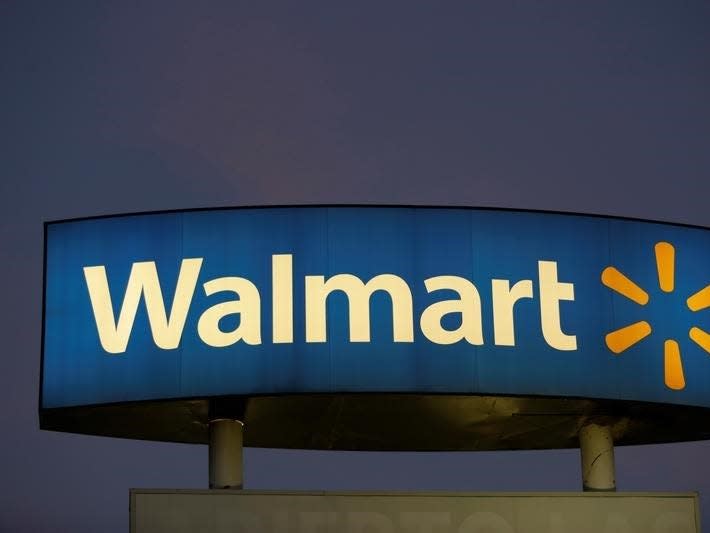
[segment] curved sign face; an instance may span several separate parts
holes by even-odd
[[[525,395],[647,401],[710,407],[710,230],[635,220],[535,212],[454,208],[356,207],[285,207],[190,211],[108,217],[46,224],[45,289],[42,408],[162,399],[242,395],[373,392]]]

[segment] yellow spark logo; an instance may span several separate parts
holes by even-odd
[[[645,305],[651,300],[647,292],[618,270],[610,266],[603,270],[601,277],[602,283],[607,287],[641,306]],[[646,321],[639,321],[611,332],[605,336],[606,346],[615,354],[620,354],[652,333],[652,326]],[[664,341],[664,380],[667,387],[674,390],[682,390],[685,386],[685,380],[679,345],[676,340],[669,339]],[[659,286],[662,291],[668,293],[673,292],[675,283],[675,250],[672,244],[665,242],[659,242],[654,246]],[[710,307],[710,284],[687,298],[687,306],[691,311],[696,312]],[[689,330],[689,338],[710,354],[710,334],[695,326]]]

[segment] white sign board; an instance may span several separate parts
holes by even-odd
[[[514,494],[450,493],[426,494],[410,493],[287,493],[242,491],[132,490],[130,511],[131,533],[180,533],[185,532],[224,533],[508,533],[700,533],[697,494],[601,493],[518,493]]]

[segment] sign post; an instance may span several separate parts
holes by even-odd
[[[582,466],[582,472],[583,490],[588,491],[616,491],[614,452],[614,445],[610,427],[591,423],[583,427],[580,431],[580,443]]]
[[[227,419],[222,418],[209,421],[209,488],[214,489],[238,489],[243,487],[243,468],[242,464],[243,456],[242,450],[243,446],[243,423],[237,420]]]

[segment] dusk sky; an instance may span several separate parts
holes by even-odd
[[[250,205],[342,203],[448,205],[544,209],[647,218],[710,226],[710,3],[698,1],[491,2],[154,2],[98,1],[46,2],[0,0],[0,271],[2,348],[0,355],[0,532],[122,532],[128,529],[128,488],[207,488],[207,446],[143,442],[40,431],[37,414],[41,333],[43,221],[148,210]],[[336,489],[510,491],[581,489],[579,450],[532,452],[426,453],[354,453],[246,449],[245,486],[251,489]],[[704,522],[710,521],[710,442],[616,448],[619,491],[701,491]]]

